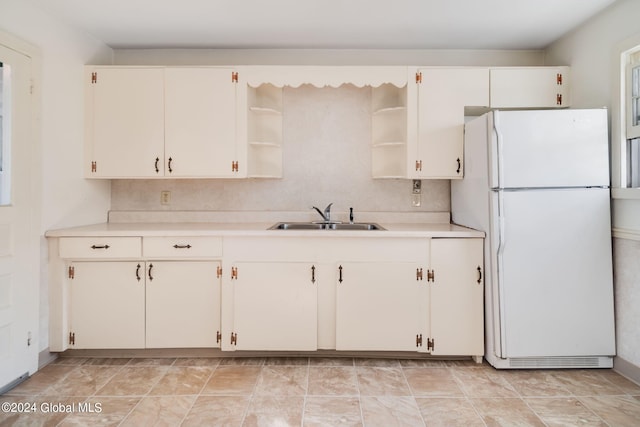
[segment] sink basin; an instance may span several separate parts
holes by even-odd
[[[334,224],[327,224],[328,228],[335,230],[384,230],[384,228],[379,225],[375,223],[338,223]]]
[[[302,222],[279,222],[268,229],[273,230],[386,230],[376,223],[324,223]]]
[[[276,223],[276,224],[269,228],[271,230],[320,230],[325,229],[326,224],[316,223],[304,223],[290,222],[284,223],[286,222]]]

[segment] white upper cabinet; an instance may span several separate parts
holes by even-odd
[[[560,108],[570,106],[569,91],[569,67],[518,67],[508,68],[491,68],[490,73],[490,107],[495,108]]]
[[[236,149],[236,85],[232,80],[233,70],[228,68],[165,68],[165,176],[178,177],[234,177],[237,173],[233,164],[238,159]]]
[[[465,107],[487,107],[489,103],[489,69],[468,67],[458,68],[421,68],[416,71],[416,93],[409,96],[418,98],[413,101],[418,105],[409,123],[407,178],[419,179],[424,178],[440,179],[463,178],[463,140]]]
[[[205,177],[236,177],[242,175],[239,166],[237,145],[236,98],[237,74],[232,68],[88,67],[86,73],[86,176],[93,178]]]
[[[87,85],[85,93],[86,101],[85,131],[86,147],[86,177],[154,177],[162,174],[164,157],[164,111],[163,68],[146,68],[92,67],[86,69],[85,80]]]
[[[490,108],[559,108],[569,106],[569,67],[334,67],[276,66],[224,67],[165,67],[87,66],[86,74],[85,176],[91,178],[277,178],[283,177],[284,115],[283,88],[311,84],[318,87],[352,84],[358,87],[371,86],[371,158],[373,178],[443,179],[459,179],[464,177],[463,139],[465,112],[478,115]]]

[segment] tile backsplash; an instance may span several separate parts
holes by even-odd
[[[302,211],[316,205],[322,208],[333,201],[335,211],[344,212],[353,206],[355,211],[414,212],[446,212],[450,210],[450,184],[448,180],[422,180],[422,205],[414,208],[411,203],[411,181],[398,179],[371,179],[371,87],[358,88],[352,85],[344,85],[338,88],[317,88],[307,84],[296,88],[285,87],[283,95],[284,110],[283,123],[283,179],[113,180],[111,210],[242,211]],[[171,191],[171,204],[160,205],[160,191]]]

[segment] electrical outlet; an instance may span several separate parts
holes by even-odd
[[[161,191],[161,195],[160,199],[161,205],[170,205],[171,201],[171,192],[169,191]]]
[[[412,205],[413,207],[417,207],[421,206],[421,180],[413,180],[412,183]]]
[[[421,194],[421,180],[413,180],[412,183],[412,193],[415,194]]]

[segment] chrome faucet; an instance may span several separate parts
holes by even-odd
[[[330,210],[333,203],[331,203],[324,209],[324,213],[318,208],[314,206],[312,208],[316,210],[321,217],[323,218],[323,222],[330,223],[331,221],[330,215],[331,216]]]

